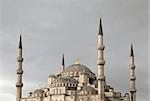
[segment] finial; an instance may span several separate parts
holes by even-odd
[[[103,35],[102,22],[100,17],[99,29],[99,35]]]
[[[131,49],[130,56],[134,56],[133,47],[132,43],[131,45]]]
[[[21,33],[20,35],[20,39],[19,44],[19,48],[22,49],[22,42]]]
[[[80,64],[80,59],[78,57],[75,62],[75,64]]]
[[[62,66],[65,66],[64,56],[64,52],[62,55]]]

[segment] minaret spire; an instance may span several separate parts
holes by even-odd
[[[62,55],[62,73],[65,69],[65,63],[64,56],[64,52]]]
[[[16,101],[20,101],[20,100],[22,96],[22,89],[23,85],[22,80],[22,73],[23,75],[22,64],[23,60],[22,55],[22,43],[21,36],[20,34],[20,38],[18,50],[18,58],[17,59],[18,63],[16,72],[17,76],[16,89]]]
[[[103,35],[102,22],[100,17],[99,29],[99,35]]]
[[[134,58],[133,46],[131,43],[131,49],[130,56],[133,56]]]
[[[22,42],[21,33],[20,35],[20,39],[19,44],[19,48],[22,49]]]
[[[135,70],[134,57],[133,46],[131,43],[131,48],[130,57],[130,61],[129,65],[130,69],[130,89],[131,97],[131,101],[136,101],[136,86],[135,82],[136,78],[135,74]]]
[[[100,18],[99,32],[98,37],[98,43],[97,47],[98,53],[97,63],[98,71],[98,91],[99,99],[98,97],[99,100],[97,101],[104,101],[105,97],[104,99],[104,86],[105,82],[104,67],[105,62],[104,57],[104,49],[105,47],[103,43],[103,35],[102,26],[101,22],[102,22]]]

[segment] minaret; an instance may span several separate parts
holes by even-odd
[[[135,74],[135,70],[134,57],[133,47],[131,43],[131,47],[130,60],[129,66],[130,68],[130,89],[131,97],[131,101],[136,101],[136,90],[135,81],[136,79]]]
[[[62,73],[65,69],[65,63],[64,58],[64,54],[62,54],[62,67],[61,65]]]
[[[18,50],[18,56],[17,61],[18,61],[16,73],[17,75],[16,89],[16,101],[20,101],[20,100],[22,96],[22,89],[23,85],[22,80],[22,73],[23,75],[22,64],[23,60],[22,55],[22,45],[21,34],[20,36],[20,40]]]
[[[101,19],[100,20],[99,30],[98,39],[98,46],[97,44],[98,54],[97,62],[98,72],[98,94],[99,96],[98,101],[104,101],[104,86],[105,82],[104,69],[105,60],[104,59],[104,49],[105,47],[103,43],[103,32],[102,28]]]

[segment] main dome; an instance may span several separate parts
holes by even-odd
[[[80,72],[92,73],[90,69],[84,65],[80,64],[74,64],[72,65],[71,65],[66,68],[65,69],[63,72],[76,72],[74,71],[79,72],[82,71]]]
[[[62,71],[64,72],[61,72],[61,76],[64,77],[72,77],[76,80],[78,81],[79,80],[79,76],[83,74],[83,75],[87,75],[90,80],[91,81],[95,79],[96,77],[94,73],[87,67],[86,66],[79,63],[77,64],[78,63],[71,65],[67,67]]]

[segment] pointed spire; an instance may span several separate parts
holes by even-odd
[[[64,56],[64,52],[62,55],[62,66],[66,67],[65,66]]]
[[[19,48],[22,49],[22,42],[21,33],[20,35],[20,39],[19,44]]]
[[[99,29],[99,35],[103,35],[102,22],[100,17]]]
[[[134,56],[133,47],[132,43],[131,45],[131,49],[130,56]]]

